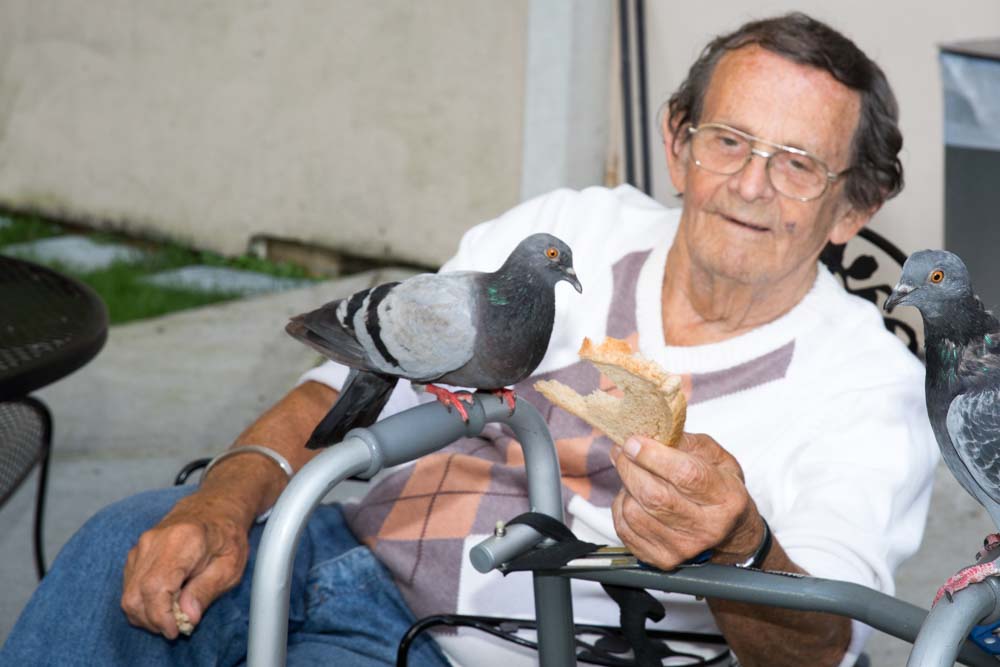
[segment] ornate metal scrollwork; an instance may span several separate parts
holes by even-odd
[[[836,245],[828,244],[821,254],[820,259],[837,278],[841,281],[848,292],[866,299],[880,308],[886,297],[891,293],[892,287],[886,284],[859,284],[859,282],[869,280],[875,273],[880,265],[873,255],[863,253],[856,256],[849,266],[844,266],[845,245]],[[869,228],[862,228],[853,242],[866,241],[878,249],[901,267],[906,259],[907,255],[885,238]],[[886,328],[900,338],[915,355],[919,356],[918,336],[913,327],[901,320],[882,314]]]

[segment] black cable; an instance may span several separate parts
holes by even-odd
[[[637,65],[637,83],[639,115],[639,138],[641,155],[643,192],[652,197],[652,178],[650,168],[650,158],[649,135],[647,112],[647,89],[644,11],[645,0],[635,0],[636,59]]]
[[[434,615],[422,619],[411,625],[400,641],[397,651],[396,667],[407,667],[409,647],[419,634],[428,629],[440,625],[446,625],[452,627],[471,627],[512,642],[530,648],[537,649],[537,644],[516,636],[500,631],[479,617],[450,615]]]
[[[628,0],[619,0],[620,68],[623,108],[623,125],[625,161],[625,179],[628,184],[636,185],[635,176],[633,142],[631,83],[631,53],[629,34],[629,19]]]
[[[400,641],[397,653],[396,667],[407,667],[409,648],[419,634],[432,627],[443,625],[454,627],[470,627],[487,633],[506,641],[537,650],[537,643],[513,634],[520,629],[537,630],[537,622],[530,620],[442,614],[427,617],[412,624]],[[585,650],[577,655],[578,662],[616,667],[623,667],[635,664],[629,659],[609,655],[596,644],[591,645],[576,638],[575,645]],[[652,629],[646,631],[650,638],[667,640],[708,643],[724,646],[726,641],[719,635]],[[670,651],[670,657],[691,659],[695,661],[687,664],[691,667],[707,667],[718,665],[730,657],[730,651],[726,649],[716,655],[706,659],[691,653]],[[604,626],[580,624],[575,626],[577,633],[599,635],[604,637],[619,636],[619,629]],[[601,652],[605,655],[596,654],[591,651]]]

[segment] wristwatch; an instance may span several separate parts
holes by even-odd
[[[773,542],[772,533],[766,520],[761,516],[764,529],[764,533],[760,544],[755,551],[747,560],[742,563],[737,563],[736,566],[741,568],[760,569],[770,552]]]

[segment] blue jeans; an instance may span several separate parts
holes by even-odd
[[[250,581],[263,526],[255,526],[250,533],[250,558],[240,584],[210,605],[192,636],[172,641],[130,625],[120,607],[123,568],[127,554],[142,532],[156,524],[181,497],[194,489],[190,486],[145,492],[109,506],[90,519],[65,546],[22,613],[0,653],[0,665],[67,665],[106,666],[203,665],[224,666],[245,664],[250,600]],[[320,505],[307,523],[295,558],[290,597],[288,665],[326,665],[357,666],[394,665],[397,642],[414,619],[388,572],[374,557],[368,548],[359,544],[346,525],[339,507]],[[435,642],[425,632],[410,649],[410,665],[445,667],[449,664]]]

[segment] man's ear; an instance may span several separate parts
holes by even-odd
[[[689,153],[686,137],[680,138],[676,137],[670,125],[669,113],[664,113],[661,121],[664,140],[664,150],[669,174],[673,186],[678,193],[683,194],[685,189],[687,176]],[[686,132],[686,126],[681,126],[680,130]]]
[[[880,205],[864,210],[858,209],[846,202],[844,202],[844,209],[837,218],[828,237],[829,242],[835,245],[845,244],[859,232],[871,219],[879,209]]]

